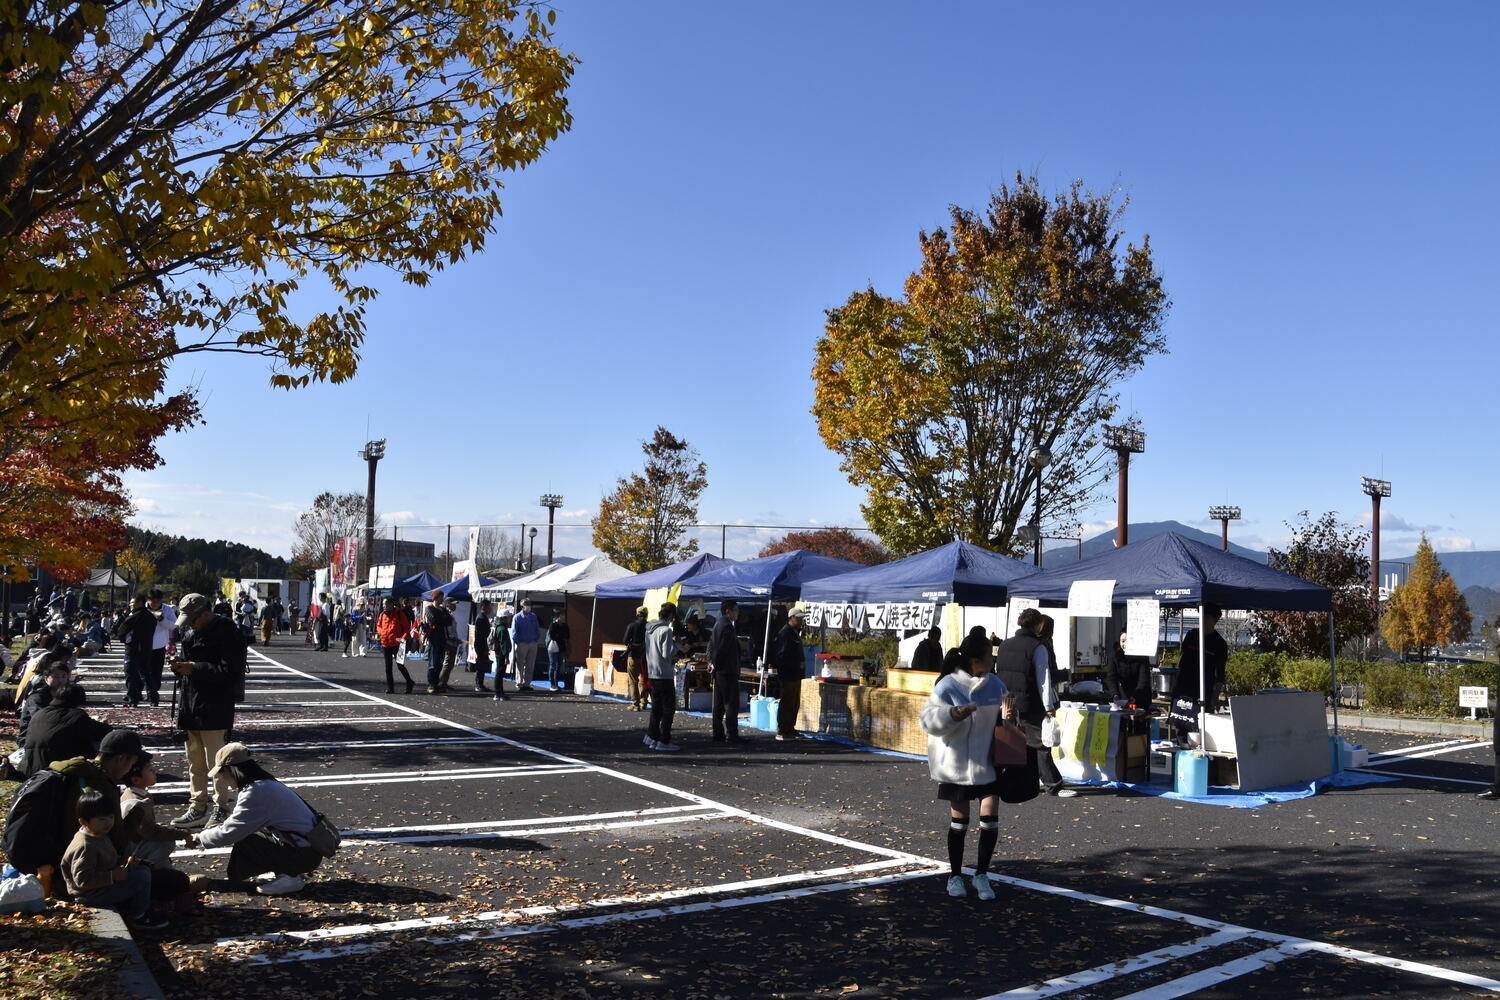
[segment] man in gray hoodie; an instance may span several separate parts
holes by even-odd
[[[672,602],[661,605],[659,619],[648,624],[646,630],[645,655],[651,695],[651,707],[647,732],[643,742],[650,749],[663,751],[677,751],[681,747],[671,742],[671,728],[676,706],[674,675],[675,661],[679,651],[674,632],[678,611]]]

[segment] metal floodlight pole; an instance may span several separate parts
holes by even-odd
[[[1210,519],[1221,521],[1221,549],[1227,552],[1228,542],[1228,524],[1230,520],[1236,520],[1241,518],[1241,508],[1234,506],[1226,506],[1217,505],[1209,507],[1209,515]]]
[[[553,562],[554,554],[554,526],[556,510],[563,505],[563,496],[551,493],[542,495],[539,501],[540,505],[548,509],[547,560],[549,565]]]
[[[1387,481],[1362,476],[1361,481],[1362,492],[1372,498],[1372,569],[1371,598],[1378,615],[1379,603],[1380,552],[1380,514],[1381,498],[1391,496],[1391,483]]]
[[[361,453],[361,457],[367,462],[367,487],[364,543],[360,557],[361,575],[361,582],[367,581],[370,567],[373,563],[376,475],[378,461],[385,456],[386,439],[368,441]],[[393,532],[392,555],[392,562],[395,562],[395,545]]]
[[[1128,544],[1128,481],[1129,455],[1144,453],[1145,433],[1141,430],[1138,422],[1132,420],[1120,425],[1106,425],[1104,429],[1106,445],[1117,454],[1118,491],[1116,547],[1123,547]]]

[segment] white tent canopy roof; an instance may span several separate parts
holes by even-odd
[[[556,569],[532,580],[527,587],[527,593],[548,592],[563,595],[593,596],[597,584],[631,575],[630,571],[611,562],[604,555],[597,555]]]

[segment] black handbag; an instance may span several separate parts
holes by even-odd
[[[1000,799],[1007,803],[1022,803],[1038,797],[1039,792],[1040,778],[1037,748],[1028,746],[1026,764],[996,768]]]

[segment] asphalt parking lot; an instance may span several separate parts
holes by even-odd
[[[448,696],[386,696],[379,660],[316,653],[285,637],[253,655],[250,693],[235,732],[266,766],[346,828],[346,845],[299,896],[269,899],[215,891],[205,919],[141,941],[168,997],[222,997],[226,982],[316,997],[899,997],[1493,997],[1500,989],[1492,916],[1497,809],[1472,798],[1494,765],[1489,743],[1356,734],[1375,753],[1369,769],[1396,779],[1255,809],[1233,809],[1102,789],[1004,808],[997,863],[1001,898],[991,903],[945,896],[944,815],[921,761],[814,740],[782,743],[751,729],[743,746],[710,743],[707,718],[677,716],[682,753],[654,753],[640,743],[644,717],[615,702],[550,693],[518,694],[503,704],[468,692],[464,674]],[[98,713],[141,726],[162,757],[161,813],[185,801],[180,751],[167,739],[166,711],[114,709]],[[183,870],[223,875],[221,852],[181,852]],[[98,660],[89,685],[107,699],[112,662]]]

